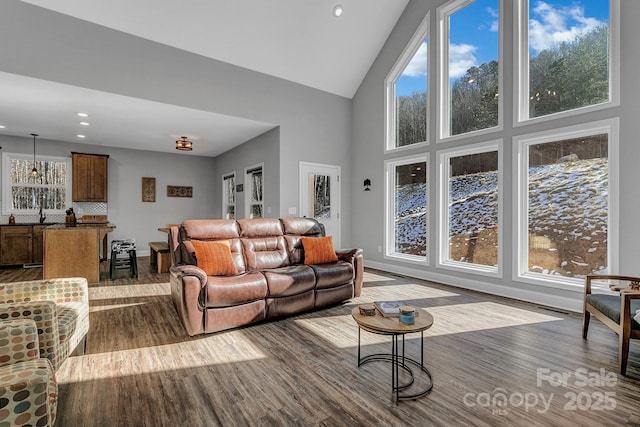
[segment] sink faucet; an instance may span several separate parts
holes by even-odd
[[[46,220],[46,216],[43,215],[43,210],[41,205],[39,208],[39,223],[42,224]]]

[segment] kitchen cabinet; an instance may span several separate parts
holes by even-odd
[[[4,225],[0,226],[0,265],[3,266],[27,264],[41,264],[43,261],[43,229],[49,225],[17,224],[19,225]]]
[[[73,202],[107,202],[108,194],[108,155],[90,154],[72,152],[72,198]]]
[[[114,224],[104,223],[106,224],[82,225],[71,227],[64,224],[52,225],[44,229],[44,249],[43,278],[48,279],[66,277],[85,277],[91,285],[100,281],[100,247],[106,242],[107,234],[115,228]]]
[[[43,229],[48,226],[44,225],[34,225],[32,233],[32,262],[36,264],[41,264],[43,261]]]

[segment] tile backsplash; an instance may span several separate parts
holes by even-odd
[[[108,215],[108,203],[100,202],[74,202],[72,205],[77,218],[79,218],[83,215]],[[18,214],[14,215],[16,223],[39,223],[39,214],[37,211],[32,214]],[[50,223],[65,223],[65,214],[53,214],[45,211],[44,214],[46,218],[45,222]],[[0,215],[0,224],[8,224],[9,220],[9,215]]]

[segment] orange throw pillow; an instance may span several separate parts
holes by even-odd
[[[301,237],[302,244],[304,249],[304,265],[329,263],[338,261],[338,259],[334,249],[331,236],[327,236],[325,237]]]
[[[198,267],[202,268],[208,276],[226,276],[239,274],[232,258],[229,241],[205,241],[191,240],[195,251]]]

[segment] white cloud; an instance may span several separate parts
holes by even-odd
[[[494,9],[490,7],[486,8],[487,13],[492,17],[495,18],[491,23],[489,31],[494,32],[499,32],[499,12]]]
[[[465,44],[451,44],[449,50],[449,78],[456,78],[465,74],[467,70],[476,64],[477,60],[474,54],[477,48],[476,46]]]
[[[595,18],[585,17],[584,12],[584,8],[579,6],[561,7],[554,7],[542,1],[535,3],[529,23],[529,44],[531,49],[537,53],[543,50],[551,48],[562,42],[569,42],[589,32],[599,25],[603,25],[604,23]]]
[[[423,42],[407,66],[402,73],[403,76],[414,77],[426,76],[427,72],[427,44],[423,40]]]

